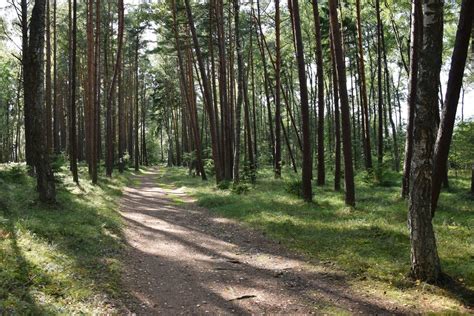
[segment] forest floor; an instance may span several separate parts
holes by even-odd
[[[456,281],[449,286],[438,287],[407,279],[409,267],[409,241],[406,223],[406,202],[399,197],[399,174],[387,175],[376,181],[359,170],[356,180],[357,205],[355,209],[344,206],[343,192],[334,192],[330,181],[325,187],[314,187],[315,203],[306,203],[291,192],[298,177],[285,169],[283,180],[274,179],[270,168],[260,168],[256,184],[225,188],[189,175],[186,168],[148,168],[135,172],[116,173],[108,179],[100,169],[98,185],[91,185],[86,165],[80,164],[80,185],[73,183],[66,159],[58,156],[54,163],[58,202],[50,206],[38,202],[34,178],[29,175],[24,164],[0,164],[0,315],[106,315],[135,313],[140,314],[175,314],[186,313],[249,314],[301,314],[305,313],[330,314],[466,313],[473,314],[474,286],[474,216],[473,199],[466,192],[469,185],[466,175],[452,175],[450,189],[443,191],[434,221],[442,269]]]
[[[318,257],[307,256],[304,250],[320,245],[320,239],[304,240],[308,228],[296,223],[279,209],[282,205],[275,201],[285,193],[276,191],[267,210],[256,211],[255,207],[262,207],[258,194],[265,190],[265,185],[252,189],[248,195],[239,195],[227,190],[218,190],[210,183],[187,176],[184,168],[151,168],[138,177],[140,185],[126,187],[121,202],[121,214],[125,221],[125,238],[128,245],[124,266],[122,283],[128,288],[129,297],[125,304],[130,312],[141,314],[263,314],[323,314],[401,314],[421,312],[474,312],[468,306],[472,301],[472,290],[457,281],[458,289],[442,289],[417,282],[411,282],[404,276],[388,281],[382,276],[375,277],[373,272],[365,272],[372,256],[359,253],[362,236],[343,236],[345,232],[339,229],[324,238],[333,238],[332,250],[320,252]],[[381,239],[394,253],[393,257],[400,256],[397,247],[390,247],[391,243],[398,243],[389,234],[379,230],[386,227],[369,225],[369,237],[361,244],[375,243],[371,251],[376,251]],[[285,220],[283,229],[262,224],[262,219],[257,217],[260,212],[269,212]],[[351,250],[346,243],[345,237],[352,238],[352,268],[347,270],[347,259],[339,253]],[[380,256],[380,263],[371,269],[388,270],[387,274],[394,272],[382,265],[387,258]],[[336,216],[351,217],[351,210],[343,208]],[[409,242],[402,234],[396,234],[399,241]],[[472,265],[467,263],[466,271],[472,274]],[[303,206],[308,217],[308,205]],[[291,213],[294,206],[288,205]],[[468,243],[473,235],[468,235]],[[209,210],[198,205],[208,206]],[[327,257],[332,260],[320,260]]]

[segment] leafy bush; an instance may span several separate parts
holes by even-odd
[[[224,180],[220,182],[216,185],[217,189],[222,190],[228,190],[230,187],[230,182],[225,180]]]
[[[68,157],[64,156],[66,155],[62,153],[60,154],[56,154],[51,156],[51,166],[53,173],[58,173],[60,172],[62,167],[68,164]]]
[[[20,184],[25,182],[26,180],[26,172],[25,167],[24,165],[16,164],[11,164],[6,166],[8,167],[4,170],[0,170],[0,181],[4,181],[7,183],[16,183]]]
[[[301,197],[303,196],[303,189],[302,180],[298,179],[300,180],[295,180],[289,181],[285,183],[285,191],[296,196]]]
[[[256,171],[252,169],[248,161],[245,161],[242,166],[243,167],[241,173],[240,172],[241,179],[248,182],[255,183],[256,179]]]
[[[232,192],[236,194],[245,194],[249,192],[250,190],[250,185],[244,183],[240,183],[238,184],[234,184],[232,188]]]

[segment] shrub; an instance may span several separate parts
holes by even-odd
[[[222,190],[228,190],[230,187],[230,182],[225,180],[222,181],[217,184],[217,189]]]
[[[303,189],[302,180],[298,179],[300,180],[295,180],[289,181],[285,183],[285,191],[296,196],[301,197],[303,196]]]
[[[239,184],[234,184],[232,188],[232,192],[236,194],[245,194],[249,192],[250,190],[250,185],[243,183],[237,183]]]

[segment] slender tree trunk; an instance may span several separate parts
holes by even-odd
[[[70,66],[69,70],[70,82],[70,97],[69,104],[70,102],[69,119],[69,153],[70,167],[73,177],[74,183],[79,184],[77,161],[77,150],[76,115],[76,63],[77,29],[77,0],[72,0],[72,17],[70,25],[71,27]],[[71,0],[69,0],[69,9],[71,13]]]
[[[275,76],[275,142],[274,149],[275,147],[274,162],[274,170],[275,178],[281,178],[281,111],[281,102],[280,98],[281,92],[280,85],[281,87],[281,56],[280,23],[280,4],[279,0],[275,0],[275,39],[276,47]]]
[[[334,190],[339,192],[341,188],[340,184],[341,176],[341,143],[340,122],[339,99],[339,93],[337,77],[337,70],[335,60],[334,40],[331,37],[331,46],[330,48],[331,52],[332,70],[334,110],[334,119],[335,139],[334,154],[335,152],[334,161],[335,165],[334,170]]]
[[[433,217],[436,210],[441,188],[441,185],[447,171],[447,163],[449,152],[455,121],[456,114],[463,78],[467,57],[471,32],[473,27],[474,9],[474,1],[468,0],[463,0],[461,6],[461,10],[451,62],[451,67],[449,75],[444,106],[443,105],[442,115],[437,135],[434,151],[432,194],[431,206],[432,212]]]
[[[114,68],[114,71],[108,94],[106,110],[107,110],[106,119],[106,175],[110,177],[112,175],[113,167],[114,148],[113,129],[113,109],[112,109],[115,91],[116,91],[116,84],[118,80],[120,87],[121,82],[116,78],[121,76],[122,54],[124,27],[124,5],[123,0],[118,0],[118,42],[116,60]],[[119,127],[119,164],[123,166],[123,147],[120,143],[121,137],[120,133],[122,128]],[[119,92],[119,104],[121,104],[121,95]],[[121,115],[119,115],[119,125],[121,124]],[[119,108],[120,114],[122,114],[120,109]]]
[[[408,197],[410,182],[411,167],[413,152],[413,134],[415,110],[415,106],[418,80],[419,47],[421,44],[422,25],[419,23],[422,21],[421,0],[414,0],[412,4],[412,14],[410,58],[410,66],[407,109],[408,115],[406,132],[405,155],[403,176],[402,183],[402,191],[401,195],[405,198]]]
[[[414,279],[429,282],[438,282],[441,272],[432,219],[431,205],[433,158],[433,151],[435,143],[436,112],[438,111],[438,86],[432,82],[437,82],[440,74],[442,47],[443,25],[443,0],[424,0],[422,10],[422,44],[420,52],[415,110],[413,134],[413,155],[411,163],[409,205],[409,219],[411,250],[411,274]]]
[[[28,90],[26,83],[28,79],[27,77],[27,72],[25,68],[30,65],[27,65],[29,40],[28,33],[28,0],[21,0],[21,18],[22,40],[22,56],[23,78],[23,92]],[[33,124],[32,123],[33,117],[31,116],[32,112],[30,108],[31,104],[24,101],[24,117],[25,139],[25,156],[27,165],[31,168],[35,167],[34,166],[33,154],[32,129]]]
[[[61,149],[60,146],[60,137],[59,133],[60,131],[58,101],[58,85],[57,81],[58,77],[57,70],[57,1],[53,0],[53,87],[54,91],[53,98],[53,145],[55,154],[59,154]]]
[[[397,133],[397,129],[394,120],[393,121],[392,102],[390,88],[392,82],[390,73],[389,72],[387,59],[386,54],[385,38],[384,33],[383,24],[381,27],[381,32],[382,48],[384,64],[385,81],[386,87],[388,111],[388,116],[390,123],[392,135],[393,149],[394,169],[397,173],[400,168],[400,161],[398,144]]]
[[[138,62],[139,52],[139,34],[136,35],[135,52],[135,101],[134,99],[135,107],[135,113],[134,118],[135,122],[134,135],[135,140],[134,141],[134,146],[135,152],[134,156],[135,160],[134,161],[134,165],[135,171],[139,171],[139,153],[140,155],[139,146],[140,145],[139,138],[139,80],[139,66]]]
[[[377,24],[377,82],[378,94],[377,92],[378,100],[378,130],[377,137],[378,135],[377,148],[377,152],[378,164],[381,165],[383,161],[384,148],[383,133],[383,119],[384,107],[383,103],[382,66],[382,51],[381,28],[382,24],[380,16],[380,0],[376,0],[375,3],[376,8]]]
[[[46,140],[46,147],[50,154],[52,152],[53,144],[52,135],[53,131],[52,126],[52,89],[51,66],[51,24],[50,17],[51,13],[50,6],[50,0],[46,0],[46,71],[45,94],[45,113],[44,124]]]
[[[186,11],[188,22],[191,32],[196,55],[203,85],[205,103],[209,119],[211,135],[212,152],[216,171],[216,182],[219,183],[222,179],[223,176],[220,168],[221,164],[221,160],[220,159],[218,141],[216,124],[213,106],[213,101],[210,87],[210,83],[207,76],[205,68],[204,61],[202,57],[197,35],[192,14],[189,0],[185,0]]]
[[[240,160],[240,151],[241,117],[241,111],[242,103],[244,98],[243,91],[246,87],[244,87],[244,79],[245,73],[241,40],[240,35],[240,29],[239,14],[240,16],[239,7],[239,0],[233,0],[234,10],[235,36],[235,41],[237,54],[238,80],[238,92],[236,108],[235,113],[235,131],[234,152],[233,175],[234,183],[238,183],[240,180],[239,170]]]
[[[222,165],[224,169],[224,179],[228,181],[232,180],[232,148],[231,125],[231,109],[229,104],[227,86],[226,87],[227,77],[226,55],[225,44],[224,18],[223,7],[224,5],[223,0],[216,0],[216,10],[218,42],[219,64],[219,92],[221,111],[222,127],[223,156]]]
[[[363,118],[365,127],[364,142],[364,147],[365,165],[366,169],[371,169],[372,167],[371,145],[370,138],[370,126],[368,104],[366,82],[365,74],[365,70],[364,53],[362,43],[362,37],[360,0],[356,0],[357,25],[358,39],[358,46],[359,72],[360,78],[359,85],[360,83],[361,96],[363,112]]]
[[[305,68],[304,49],[302,37],[299,8],[298,0],[290,0],[292,5],[292,9],[295,33],[296,49],[296,55],[298,66],[298,75],[300,87],[301,116],[302,122],[303,146],[303,165],[302,172],[303,194],[305,201],[311,201],[313,196],[311,180],[312,174],[312,165],[310,135],[311,135],[309,123],[309,113],[308,94]]]
[[[341,31],[338,20],[336,0],[329,0],[329,11],[331,31],[334,43],[335,60],[337,72],[339,90],[341,113],[343,152],[344,158],[345,190],[345,203],[351,206],[355,206],[355,195],[353,167],[350,119],[348,94],[347,89],[346,69],[344,60]]]
[[[264,90],[266,99],[267,115],[268,119],[268,129],[270,138],[269,142],[270,146],[270,151],[272,158],[272,164],[275,165],[275,156],[274,158],[275,150],[274,146],[275,142],[275,138],[273,126],[273,121],[271,108],[270,95],[269,89],[270,81],[267,66],[266,56],[264,46],[264,37],[261,20],[260,4],[257,0],[257,17],[256,22],[258,26],[259,33],[258,31],[257,43],[259,47],[263,65],[264,86]]]
[[[313,14],[314,20],[316,47],[316,57],[317,79],[318,108],[317,139],[317,151],[318,155],[317,172],[317,185],[325,185],[325,167],[324,144],[324,76],[323,61],[321,39],[321,32],[319,11],[318,4],[318,0],[312,0]]]

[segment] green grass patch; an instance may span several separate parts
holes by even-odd
[[[356,178],[356,208],[345,207],[343,192],[333,192],[331,182],[323,187],[314,187],[314,203],[304,203],[294,191],[298,178],[288,170],[282,180],[275,179],[270,169],[259,170],[258,182],[243,195],[217,188],[212,180],[205,182],[187,175],[187,170],[179,168],[162,168],[159,184],[183,188],[197,199],[197,203],[220,215],[239,220],[264,232],[271,237],[317,261],[332,264],[345,271],[358,287],[370,288],[375,294],[404,302],[408,300],[417,300],[420,295],[433,302],[432,310],[456,311],[460,308],[462,299],[452,291],[418,284],[409,280],[409,234],[407,224],[407,202],[400,197],[401,175],[389,172],[370,174],[361,172]],[[467,193],[469,184],[467,177],[451,177],[450,189],[442,193],[438,210],[434,221],[442,267],[445,272],[458,281],[469,291],[474,291],[474,203]]]
[[[102,314],[113,313],[117,308],[112,302],[120,296],[120,253],[123,248],[121,231],[123,223],[117,210],[117,199],[121,194],[121,189],[129,180],[130,172],[122,175],[115,173],[113,179],[100,176],[98,186],[91,185],[85,166],[80,166],[80,186],[74,184],[66,165],[57,166],[57,205],[45,205],[38,202],[35,187],[35,179],[27,175],[25,166],[19,165],[0,165],[0,245],[0,314]]]

